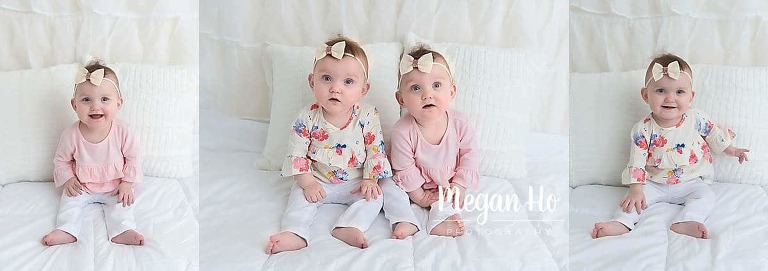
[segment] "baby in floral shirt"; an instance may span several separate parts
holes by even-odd
[[[378,216],[383,204],[378,179],[392,177],[392,171],[384,149],[383,135],[377,109],[360,101],[370,88],[367,75],[368,65],[366,54],[359,44],[344,37],[338,37],[328,41],[316,52],[313,71],[308,77],[309,85],[315,97],[316,102],[302,109],[293,124],[289,151],[282,170],[283,176],[292,176],[296,181],[293,185],[281,224],[282,232],[272,235],[266,250],[268,254],[301,249],[308,245],[310,227],[319,206],[325,202],[350,205],[333,226],[332,235],[352,246],[364,248],[368,246],[364,233]]]
[[[632,139],[630,159],[627,167],[622,174],[622,183],[631,185],[627,195],[623,198],[614,214],[612,221],[596,223],[592,233],[593,238],[625,234],[633,229],[638,221],[642,210],[657,202],[665,202],[685,205],[670,227],[673,232],[707,240],[709,232],[703,223],[709,215],[715,203],[714,193],[709,186],[713,179],[712,154],[723,152],[730,156],[738,157],[740,164],[747,160],[746,149],[734,147],[731,143],[735,136],[730,129],[724,130],[713,124],[709,117],[699,110],[690,107],[695,95],[692,85],[691,67],[680,57],[670,54],[664,54],[653,59],[646,72],[645,87],[641,89],[641,95],[652,111],[650,115],[633,126],[631,134]]]

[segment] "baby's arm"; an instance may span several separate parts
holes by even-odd
[[[75,147],[71,140],[71,129],[67,129],[62,134],[60,138],[54,158],[54,183],[56,187],[64,186],[63,187],[69,197],[74,197],[80,195],[84,192],[88,193],[90,192],[79,180],[76,176],[74,170],[74,153]]]
[[[650,142],[648,134],[644,128],[645,122],[636,123],[631,132],[631,145],[629,161],[627,167],[622,173],[622,183],[631,185],[627,195],[622,200],[619,205],[625,213],[629,213],[634,206],[636,212],[640,214],[644,208],[648,208],[643,191],[643,186],[647,180],[647,173],[645,169],[649,156],[649,150]]]
[[[360,122],[361,126],[361,131],[363,135],[363,141],[366,153],[366,159],[363,165],[363,179],[358,187],[350,192],[362,192],[368,202],[372,196],[375,200],[382,193],[377,181],[380,179],[393,177],[392,168],[386,154],[383,134],[379,117],[375,106],[371,111],[366,110],[361,112],[362,116]]]
[[[116,189],[112,191],[112,195],[117,197],[117,202],[122,204],[123,207],[132,205],[135,201],[135,197],[133,189],[134,184],[141,181],[143,176],[140,166],[140,157],[138,145],[134,136],[127,127],[121,125],[119,130],[122,143],[121,151],[123,155],[124,163],[123,171],[124,175]]]
[[[697,111],[696,118],[697,116],[696,129],[709,145],[713,152],[716,153],[722,152],[727,155],[737,157],[740,164],[748,160],[746,153],[750,150],[732,146],[732,142],[736,135],[729,129],[722,129],[711,121],[707,115],[700,111]]]
[[[318,110],[318,107],[311,106],[298,113],[292,127],[292,132],[289,138],[289,151],[282,168],[282,176],[293,176],[293,178],[302,189],[306,200],[313,203],[323,200],[326,195],[321,183],[315,178],[311,172],[312,161],[307,157],[311,140],[310,128],[313,124],[311,117],[313,110]]]

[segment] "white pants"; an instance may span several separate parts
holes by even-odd
[[[350,191],[354,188],[358,186],[362,179],[358,178],[337,184],[331,184],[319,181],[326,193],[326,197],[322,200],[315,203],[311,203],[306,200],[302,188],[295,182],[292,186],[288,201],[288,205],[284,213],[281,224],[283,231],[289,231],[303,238],[308,242],[309,240],[310,227],[317,212],[318,207],[322,204],[330,203],[345,204],[349,206],[336,222],[333,228],[346,227],[353,227],[365,232],[373,222],[378,215],[382,207],[382,197],[375,199],[371,198],[368,202],[361,193],[351,194]]]
[[[403,222],[413,223],[420,231],[422,228],[411,208],[411,203],[407,193],[398,186],[396,184],[391,178],[380,179],[379,184],[382,190],[383,200],[383,208],[385,216],[390,222],[390,223],[393,228],[396,223]]]
[[[104,209],[106,225],[110,240],[114,237],[130,229],[136,230],[133,213],[133,205],[125,207],[121,203],[117,203],[117,196],[110,196],[110,192],[89,194],[84,193],[75,197],[69,197],[65,190],[61,196],[57,218],[56,229],[62,230],[70,234],[76,238],[79,236],[82,223],[82,211],[85,206],[92,203],[102,203]]]
[[[432,229],[452,215],[461,213],[459,211],[453,208],[453,199],[442,203],[442,211],[440,205],[440,200],[437,201],[431,204],[427,221],[427,230],[431,233]],[[466,195],[460,195],[463,197]]]
[[[673,222],[674,223],[689,221],[694,221],[703,223],[710,214],[715,204],[715,198],[712,189],[699,178],[690,181],[672,185],[648,182],[643,186],[643,191],[648,206],[658,202],[665,202],[675,204],[683,204],[684,206]],[[629,213],[625,213],[619,206],[615,211],[613,220],[622,223],[631,230],[639,220],[640,216],[633,207]]]

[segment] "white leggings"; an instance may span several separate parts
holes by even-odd
[[[281,226],[283,231],[289,231],[303,238],[308,242],[310,235],[310,227],[320,205],[326,203],[333,203],[350,205],[347,209],[339,218],[335,223],[334,228],[343,227],[353,227],[365,232],[370,226],[378,215],[382,207],[382,197],[375,199],[371,198],[368,202],[361,193],[351,194],[350,191],[354,188],[358,186],[362,179],[358,179],[346,181],[339,184],[332,184],[319,181],[326,193],[326,197],[322,200],[315,203],[311,203],[306,200],[301,187],[295,181],[292,187],[288,201],[288,205],[283,215]]]
[[[383,208],[385,217],[389,220],[391,226],[394,227],[395,224],[401,222],[407,222],[413,224],[421,231],[422,228],[411,208],[411,203],[407,193],[403,190],[390,178],[380,179],[379,184],[382,190],[383,200]]]
[[[712,189],[699,178],[690,181],[672,185],[648,182],[643,186],[643,191],[648,206],[658,202],[665,202],[675,204],[683,204],[684,207],[672,223],[688,221],[694,221],[703,223],[710,214],[715,204],[715,198]],[[614,213],[613,220],[621,223],[628,227],[630,230],[634,228],[640,217],[634,208],[627,214],[619,206]]]
[[[110,196],[111,192],[89,194],[84,193],[75,197],[69,197],[64,190],[61,196],[57,218],[56,229],[64,231],[70,234],[76,238],[79,236],[82,223],[82,211],[85,206],[92,203],[102,203],[104,211],[107,230],[110,240],[114,237],[130,229],[136,230],[136,226],[134,222],[133,205],[125,207],[121,203],[117,203],[117,196]]]

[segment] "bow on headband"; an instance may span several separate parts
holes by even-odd
[[[326,45],[321,47],[316,50],[315,57],[315,62],[319,60],[328,55],[330,55],[337,59],[342,59],[345,54],[344,51],[345,51],[346,43],[345,41],[340,41],[331,46]]]
[[[414,59],[411,55],[405,54],[401,60],[399,65],[399,69],[401,76],[411,71],[415,68],[425,73],[431,73],[434,62],[434,59],[432,53],[429,53],[424,55],[417,60]]]
[[[82,67],[80,67],[77,72],[75,80],[75,84],[79,84],[85,82],[86,80],[90,80],[92,84],[99,86],[103,80],[105,71],[102,69],[95,70],[94,72],[90,73],[90,77],[88,77],[88,72],[86,68]]]
[[[329,55],[334,58],[341,60],[344,56],[348,56],[354,59],[359,63],[363,70],[364,74],[367,80],[367,72],[365,66],[360,59],[349,53],[345,53],[346,43],[345,41],[339,41],[331,46],[325,45],[325,44],[317,49],[315,53],[314,64],[321,59]]]
[[[651,80],[656,81],[662,79],[664,75],[668,75],[671,79],[678,80],[681,74],[684,74],[691,78],[689,74],[681,69],[678,61],[673,61],[665,67],[658,63],[654,63],[651,72],[652,78],[649,78],[645,85],[647,86]]]
[[[90,73],[89,74],[85,67],[80,67],[77,72],[75,78],[75,92],[78,84],[83,83],[88,79],[93,85],[100,86],[103,81],[106,81],[112,84],[117,91],[119,96],[121,96],[120,90],[116,83],[112,80],[105,77],[105,69],[98,69]]]

